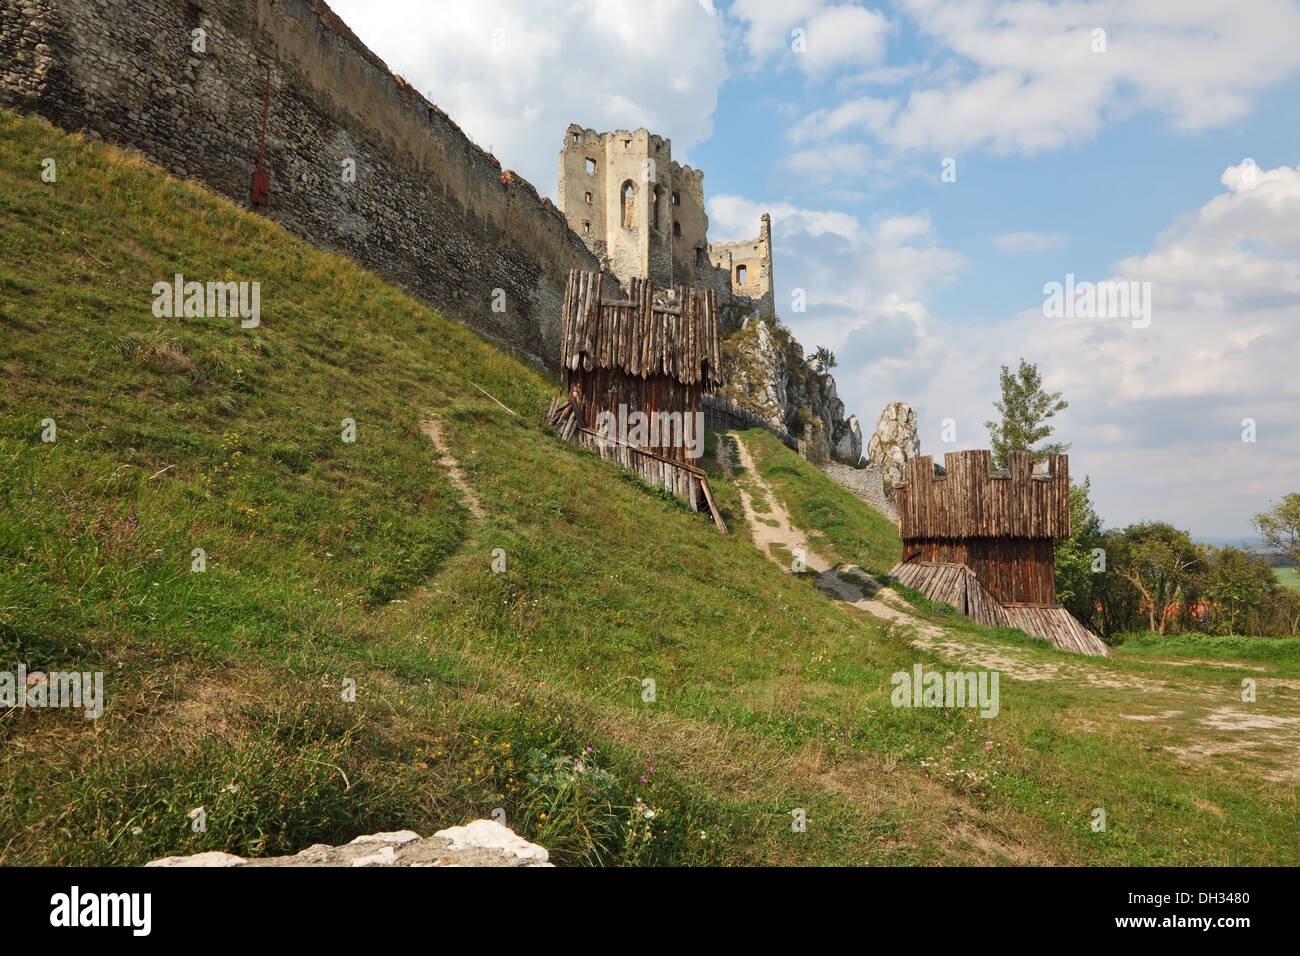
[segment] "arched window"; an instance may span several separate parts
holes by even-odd
[[[673,225],[673,234],[676,238],[681,236],[681,230],[680,223],[675,221]]]
[[[652,228],[656,230],[660,229],[660,219],[659,221],[662,189],[658,186],[654,186],[651,197],[651,220]]]
[[[745,284],[747,271],[747,267],[744,265],[738,265],[736,268],[736,282],[739,286]]]
[[[631,180],[626,180],[620,191],[622,220],[623,228],[634,229],[635,213],[635,186]]]

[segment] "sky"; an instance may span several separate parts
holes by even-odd
[[[916,409],[923,455],[986,447],[1001,366],[1030,360],[1070,407],[1055,418],[1056,440],[1069,442],[1071,474],[1090,477],[1093,500],[1107,527],[1163,520],[1201,537],[1252,537],[1251,516],[1300,486],[1300,8],[1296,0],[898,0],[886,3],[763,0],[331,0],[335,10],[390,67],[446,111],[474,141],[554,198],[562,136],[571,121],[601,131],[644,127],[671,139],[673,159],[703,169],[710,242],[752,238],[764,210],[772,215],[777,314],[809,352],[822,345],[836,353],[838,393],[868,436],[886,403],[904,400]],[[1054,308],[1070,287],[1072,308]]]

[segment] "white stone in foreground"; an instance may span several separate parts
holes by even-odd
[[[290,856],[245,859],[228,853],[211,851],[185,856],[172,856],[149,862],[145,866],[188,867],[233,867],[238,866],[269,867],[407,867],[452,866],[482,867],[551,866],[547,850],[525,840],[506,827],[492,820],[477,820],[465,825],[444,829],[425,839],[410,830],[361,835],[341,847],[317,844]]]
[[[493,820],[480,819],[463,826],[453,827],[439,831],[433,836],[450,840],[452,850],[478,849],[483,850],[499,850],[504,854],[512,854],[523,864],[540,865],[549,864],[549,852],[542,847],[528,842],[503,825]]]

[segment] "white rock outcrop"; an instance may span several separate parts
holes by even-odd
[[[883,491],[890,502],[894,500],[893,484],[902,480],[905,462],[920,455],[920,446],[915,412],[907,403],[895,401],[888,404],[883,410],[867,448],[868,463],[881,469]]]
[[[835,457],[846,463],[855,464],[862,458],[863,438],[859,422],[856,415],[852,415],[845,421],[843,431],[834,448]]]
[[[426,839],[410,830],[361,835],[341,847],[317,844],[291,856],[248,859],[218,851],[211,851],[185,856],[173,856],[145,863],[149,867],[217,867],[262,866],[286,867],[305,866],[383,867],[464,866],[479,867],[552,866],[547,850],[520,837],[507,827],[493,820],[480,819],[465,825],[441,830]]]

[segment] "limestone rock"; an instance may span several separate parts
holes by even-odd
[[[820,462],[834,456],[855,465],[862,455],[862,435],[855,418],[845,421],[845,406],[839,398],[834,377],[815,363],[805,359],[803,349],[784,327],[759,319],[745,322],[741,329],[727,339],[724,345],[723,392],[736,405],[759,416],[774,428],[805,440],[808,460]]]
[[[856,465],[862,457],[863,439],[859,421],[855,415],[851,415],[844,423],[834,448],[835,457],[844,462]]]
[[[208,851],[188,856],[174,856],[152,861],[144,865],[148,867],[175,867],[179,866],[188,867],[213,868],[242,866],[246,863],[245,858],[219,851]]]
[[[905,402],[891,402],[883,410],[874,433],[869,441],[867,452],[869,464],[881,468],[883,491],[890,502],[894,500],[893,484],[902,480],[905,462],[920,455],[920,447],[915,411]]]
[[[172,856],[146,863],[147,867],[209,867],[254,866],[289,867],[310,866],[387,867],[466,866],[478,867],[551,866],[547,850],[527,841],[496,821],[484,819],[439,831],[427,839],[410,830],[363,835],[342,846],[316,844],[290,856],[246,859],[227,853],[210,851],[187,856]]]

